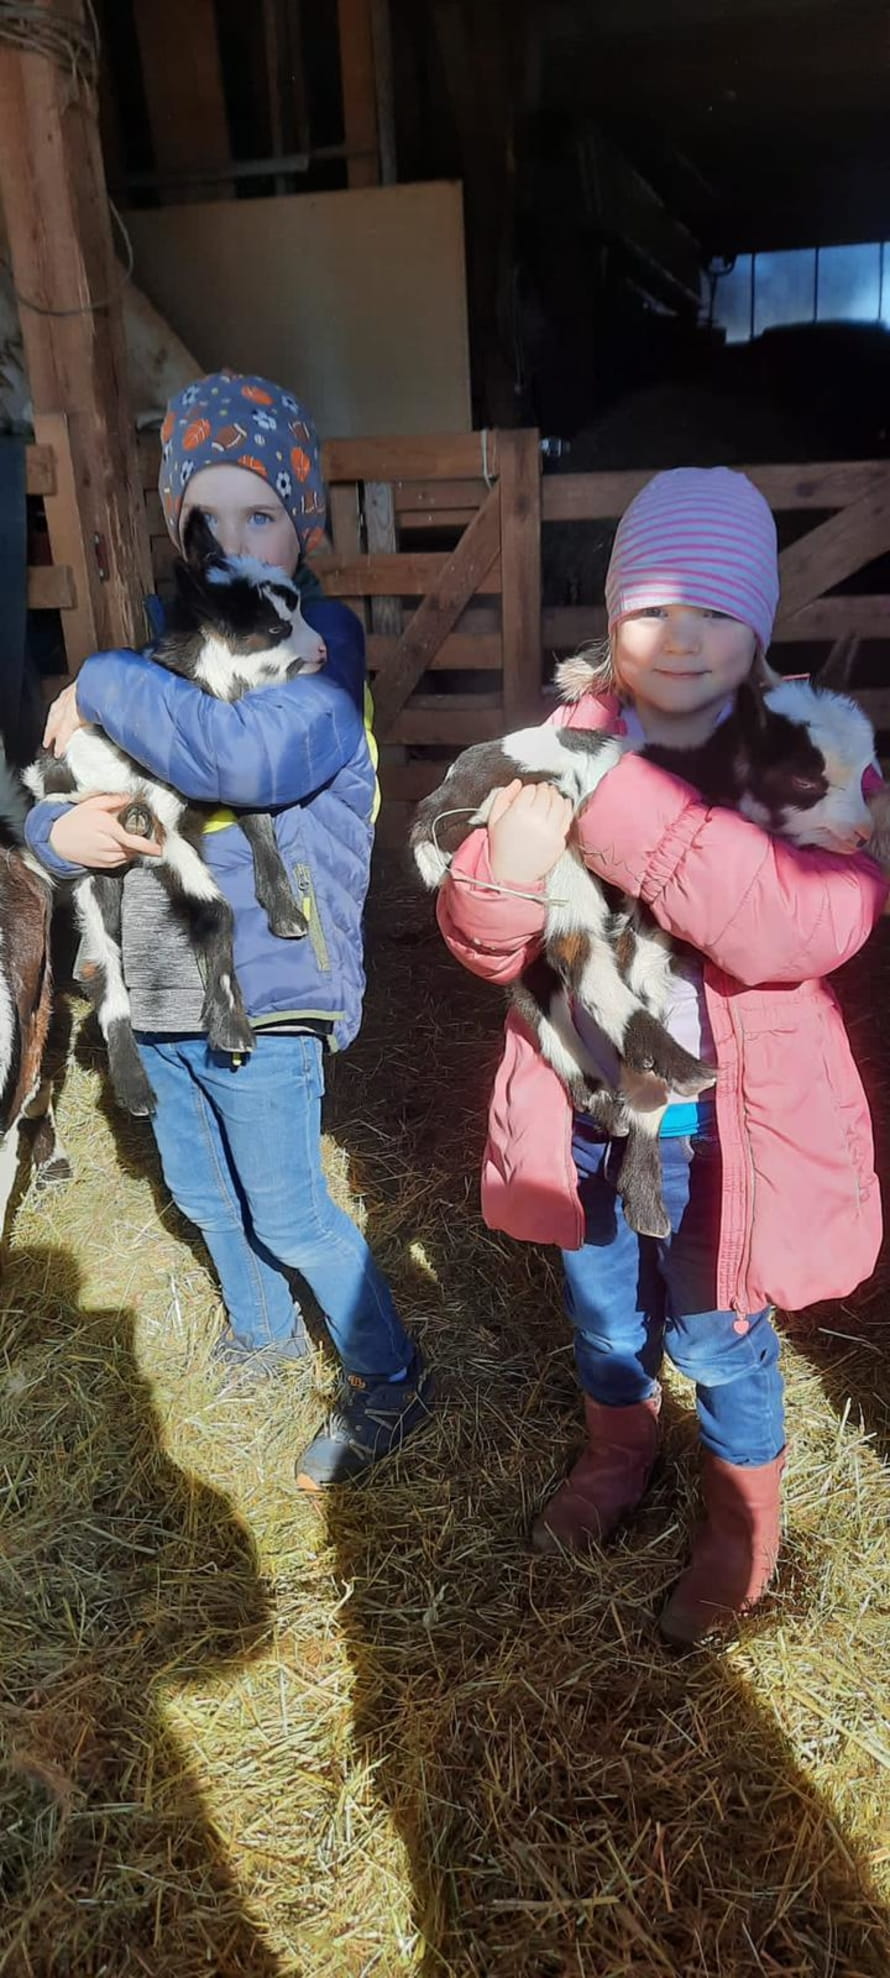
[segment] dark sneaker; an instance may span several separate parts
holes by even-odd
[[[210,1355],[211,1364],[227,1374],[242,1376],[247,1379],[263,1379],[273,1375],[285,1366],[305,1364],[311,1355],[311,1343],[300,1313],[295,1312],[294,1328],[289,1337],[260,1346],[253,1345],[228,1328],[216,1341]]]
[[[404,1380],[397,1383],[347,1374],[326,1424],[303,1452],[296,1465],[297,1487],[310,1493],[357,1479],[382,1458],[399,1450],[404,1442],[430,1419],[433,1388],[432,1376],[425,1371],[420,1353],[416,1351]]]

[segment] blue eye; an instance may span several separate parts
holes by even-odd
[[[254,511],[251,517],[251,525],[257,527],[263,527],[272,522],[273,518],[267,511]]]

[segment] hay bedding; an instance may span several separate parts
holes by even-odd
[[[27,1199],[17,1217],[1,1295],[0,1445],[0,1973],[16,1978],[193,1978],[398,1978],[661,1978],[884,1978],[890,1968],[890,1638],[887,1627],[888,1282],[886,1270],[858,1300],[799,1322],[787,1353],[793,1445],[782,1587],[728,1651],[674,1663],[654,1645],[649,1616],[682,1560],[695,1489],[689,1393],[673,1385],[666,1465],[643,1517],[617,1550],[579,1565],[530,1559],[522,1530],[578,1433],[579,1412],[556,1278],[547,1259],[484,1234],[475,1209],[484,1089],[497,1047],[498,999],[447,963],[430,934],[428,914],[391,869],[378,874],[370,928],[372,979],[364,1038],[337,1071],[329,1113],[328,1163],[337,1193],[362,1205],[369,1233],[441,1373],[443,1408],[435,1428],[367,1488],[317,1511],[292,1493],[289,1466],[331,1376],[325,1357],[257,1393],[222,1388],[207,1359],[219,1317],[210,1278],[158,1185],[146,1132],[101,1110],[101,1052],[81,1027],[60,1110],[77,1177],[67,1193]],[[890,952],[886,928],[845,989],[872,1088],[886,1088],[890,1046],[880,1023]]]

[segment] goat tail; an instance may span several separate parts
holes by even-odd
[[[3,742],[0,736],[0,833],[15,844],[21,847],[25,841],[24,825],[32,801],[20,774],[8,760]]]

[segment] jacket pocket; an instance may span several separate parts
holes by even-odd
[[[294,885],[298,902],[308,922],[308,935],[319,971],[323,973],[330,973],[331,966],[329,952],[309,866],[304,862],[297,862],[293,868]]]
[[[869,1108],[839,1010],[828,1011],[823,1036],[822,1063],[823,1075],[856,1184],[859,1201],[875,1186],[873,1133]]]

